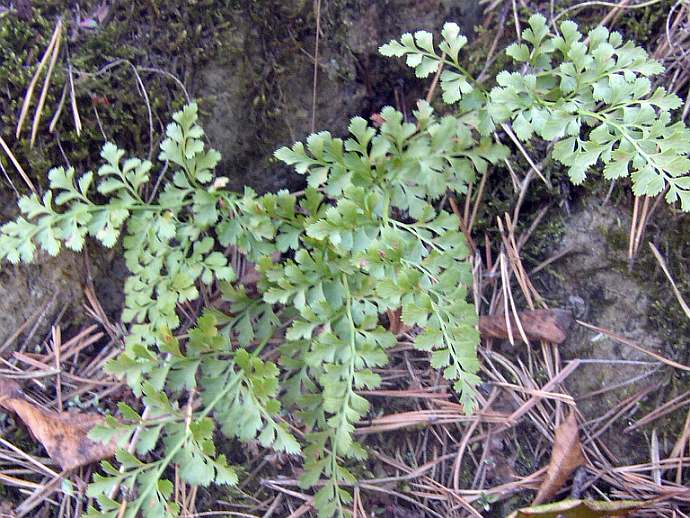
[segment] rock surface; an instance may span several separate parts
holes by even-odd
[[[206,112],[204,123],[209,142],[224,155],[220,168],[236,189],[248,184],[262,192],[300,184],[297,178],[271,160],[272,152],[279,147],[303,138],[311,132],[314,69],[315,21],[311,2],[306,2],[304,7],[278,8],[262,13],[273,18],[269,23],[252,25],[246,22],[248,15],[245,11],[234,13],[229,34],[234,52],[220,57],[199,71],[200,82],[197,93]],[[314,130],[327,130],[339,135],[345,134],[350,117],[358,115],[367,117],[386,104],[395,104],[396,94],[408,113],[423,93],[420,83],[398,63],[378,56],[378,47],[405,32],[423,29],[438,32],[445,21],[456,21],[468,35],[480,20],[481,8],[474,0],[389,0],[376,2],[323,2],[320,23]]]
[[[654,300],[654,287],[651,283],[652,272],[642,273],[639,268],[647,267],[637,262],[628,267],[627,258],[627,235],[631,217],[611,206],[602,206],[591,199],[589,204],[565,218],[563,238],[553,248],[553,253],[571,250],[565,257],[554,264],[549,275],[539,277],[538,284],[543,295],[560,305],[571,309],[577,319],[611,331],[632,341],[647,349],[669,357],[673,356],[672,345],[656,330],[650,312]],[[652,357],[613,340],[605,335],[574,324],[566,342],[558,347],[563,360],[579,359],[584,363],[566,380],[566,387],[576,400],[579,409],[587,420],[595,420],[604,416],[625,398],[633,395],[647,386],[658,384],[669,372],[661,367]],[[605,432],[606,444],[620,461],[632,463],[648,458],[649,451],[641,435],[622,432],[631,423],[626,419],[619,419]],[[645,414],[634,412],[640,407],[636,404],[629,415],[638,418]],[[620,388],[608,391],[602,390],[616,386]],[[599,425],[604,425],[607,419],[602,419]],[[598,391],[603,393],[590,395]]]

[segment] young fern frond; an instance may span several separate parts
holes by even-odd
[[[572,181],[578,184],[599,163],[607,179],[631,177],[635,194],[655,195],[666,190],[666,199],[690,211],[689,134],[684,124],[671,122],[670,111],[680,105],[677,97],[651,85],[650,77],[662,70],[644,51],[602,28],[590,32],[586,42],[571,22],[562,23],[559,34],[551,35],[543,17],[533,15],[520,43],[507,48],[518,70],[499,74],[496,87],[484,91],[462,66],[461,51],[467,41],[456,24],[446,23],[437,48],[429,32],[409,34],[380,48],[384,55],[404,57],[419,77],[427,77],[443,66],[439,82],[444,99],[457,113],[438,117],[428,102],[420,101],[411,123],[392,107],[383,108],[380,129],[354,117],[344,140],[322,131],[274,155],[306,177],[308,187],[300,196],[285,191],[259,196],[249,188],[240,194],[224,190],[227,179],[213,177],[220,154],[205,149],[194,103],[174,115],[158,159],[171,165],[171,178],[153,201],[143,196],[155,164],[130,157],[109,142],[102,149],[103,166],[78,177],[73,169],[56,168],[49,172],[50,188],[41,199],[34,195],[19,199],[20,217],[0,227],[0,260],[31,263],[38,248],[54,256],[64,247],[80,252],[88,236],[111,248],[120,240],[130,274],[125,283],[125,307],[121,319],[130,326],[121,355],[107,364],[108,372],[125,379],[141,402],[138,409],[119,404],[120,418],[109,417],[90,433],[94,439],[118,441],[117,465],[105,461],[87,492],[97,503],[88,516],[159,518],[179,514],[170,479],[173,464],[183,482],[196,485],[237,483],[238,475],[212,441],[216,428],[228,438],[304,457],[303,487],[316,489],[314,503],[321,517],[346,516],[351,496],[347,488],[358,479],[352,464],[366,457],[366,448],[353,438],[356,426],[369,412],[369,402],[356,392],[382,385],[377,369],[385,366],[397,338],[385,325],[385,314],[398,311],[414,346],[452,384],[466,410],[472,412],[479,366],[476,350],[479,340],[476,310],[467,300],[472,274],[465,239],[453,214],[438,206],[448,191],[464,193],[479,175],[508,156],[509,149],[491,138],[498,125],[508,123],[523,142],[536,137],[553,142],[553,157],[567,167]],[[221,286],[221,304],[205,308],[193,327],[183,323],[178,305],[200,298],[200,284]],[[231,247],[255,265],[254,280],[238,279],[224,251]],[[292,425],[307,430],[301,445],[290,432],[284,412],[292,411]],[[279,363],[266,360],[265,347],[278,343]]]
[[[663,72],[663,66],[631,42],[624,42],[621,34],[599,27],[590,31],[585,39],[574,22],[561,22],[558,34],[551,34],[543,15],[533,15],[522,35],[524,43],[514,43],[505,50],[518,70],[500,72],[496,78],[497,85],[488,92],[478,92],[474,80],[453,58],[447,59],[435,52],[431,36],[425,32],[404,35],[399,42],[393,41],[379,49],[384,55],[404,57],[419,77],[425,77],[441,64],[463,78],[465,89],[457,95],[441,80],[444,100],[448,103],[462,100],[464,94],[472,94],[473,108],[479,120],[478,129],[488,130],[503,122],[510,122],[518,138],[525,142],[536,136],[554,143],[552,157],[567,167],[571,182],[581,184],[593,168],[600,164],[605,178],[611,180],[630,177],[635,196],[655,196],[664,192],[668,203],[679,201],[682,211],[690,211],[690,158],[690,130],[681,122],[672,122],[670,112],[681,106],[681,99],[661,87],[654,88],[650,78]],[[453,45],[460,49],[466,40],[458,36],[452,24],[445,24],[439,49],[444,52]],[[484,112],[488,113],[491,121],[487,121]]]
[[[591,169],[599,163],[603,164],[604,177],[611,180],[630,176],[635,195],[655,196],[665,191],[669,204],[680,200],[682,210],[690,212],[690,160],[686,157],[690,150],[690,132],[682,122],[671,123],[670,111],[681,106],[680,98],[661,87],[653,88],[650,78],[663,72],[663,65],[648,57],[645,51],[629,42],[624,43],[620,34],[600,27],[590,31],[585,42],[576,24],[568,21],[561,23],[559,35],[546,36],[546,22],[542,17],[534,16],[530,19],[530,31],[539,37],[524,38],[530,44],[512,45],[507,52],[517,64],[528,67],[528,73],[520,76],[504,73],[498,77],[499,86],[491,91],[491,100],[495,102],[497,119],[510,119],[519,138],[526,140],[535,134],[546,140],[555,142],[553,157],[568,167],[569,176],[574,183],[581,183]]]
[[[392,57],[405,57],[407,65],[415,69],[416,77],[425,78],[437,71],[440,65],[449,65],[440,75],[440,84],[444,102],[450,105],[461,100],[463,96],[473,92],[474,88],[471,82],[471,76],[459,62],[459,52],[467,43],[467,38],[460,34],[460,27],[454,23],[446,23],[441,33],[442,39],[439,45],[440,55],[436,50],[433,43],[433,35],[426,31],[418,31],[413,34],[407,33],[402,35],[399,42],[394,40],[380,47],[381,55]]]

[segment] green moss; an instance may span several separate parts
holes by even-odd
[[[690,295],[690,270],[687,260],[690,255],[690,244],[685,230],[690,223],[690,217],[686,214],[675,214],[669,207],[661,206],[648,224],[642,245],[637,256],[632,264],[625,259],[627,252],[629,235],[624,228],[606,229],[607,241],[613,249],[619,252],[620,259],[614,262],[614,267],[631,276],[642,286],[651,299],[651,303],[648,317],[650,332],[666,340],[668,347],[667,353],[678,361],[687,362],[690,358],[690,320],[685,314],[659,264],[646,243],[654,243],[665,260],[678,289],[687,301]]]
[[[645,247],[640,252],[634,270],[640,281],[647,283],[653,300],[648,317],[652,330],[667,341],[668,345],[667,353],[676,360],[685,363],[690,362],[690,319],[685,314],[670,285],[649,248]],[[690,255],[690,243],[687,238],[686,230],[690,222],[689,215],[671,215],[665,206],[654,218],[647,232],[647,239],[655,243],[665,260],[678,289],[687,302],[690,298],[690,270],[687,259]]]
[[[615,226],[613,227],[601,227],[598,229],[605,238],[608,246],[612,249],[620,252],[627,251],[628,247],[629,237],[628,233],[623,230],[622,227]]]
[[[674,0],[664,0],[643,8],[623,8],[622,15],[617,18],[615,25],[608,24],[612,29],[620,32],[628,39],[632,39],[645,48],[654,48],[658,35],[664,33],[664,25],[670,9],[675,2]],[[571,11],[562,19],[576,19],[582,30],[586,31],[598,26],[603,18],[609,14],[611,10],[610,6],[588,5],[584,8]],[[584,3],[580,0],[561,0],[555,4],[555,14],[557,15],[566,9]],[[508,20],[510,24],[513,20]]]
[[[32,2],[31,15],[24,18],[12,10],[0,25],[0,133],[29,174],[38,184],[42,184],[51,165],[68,162],[76,167],[88,168],[104,139],[116,140],[136,154],[147,155],[157,144],[150,140],[148,107],[131,64],[152,69],[141,74],[153,116],[154,136],[160,133],[166,114],[180,106],[184,99],[181,89],[169,76],[152,70],[159,70],[173,74],[193,89],[196,68],[221,52],[226,44],[227,12],[235,6],[231,1],[196,0],[194,9],[180,8],[177,3],[160,0],[118,3],[111,7],[105,22],[94,30],[78,28],[73,10],[64,9],[65,2],[39,0]],[[45,70],[37,85],[22,134],[16,140],[14,134],[25,93],[60,16],[64,24],[61,53],[52,76],[35,146],[31,148],[28,141],[36,105],[44,81]],[[67,81],[69,65],[72,69],[77,103],[83,128],[80,136],[76,133],[68,94],[54,132],[49,134],[48,127],[56,112]],[[94,0],[80,3],[82,17],[86,17],[100,3]],[[14,173],[7,157],[0,153],[0,159],[7,170]],[[20,182],[15,182],[18,188],[23,188]]]
[[[643,9],[627,10],[624,16],[621,17],[617,26],[617,30],[621,31],[628,38],[632,39],[642,46],[649,48],[653,48],[657,42],[658,35],[664,33],[666,20],[672,6],[676,2],[667,0]]]

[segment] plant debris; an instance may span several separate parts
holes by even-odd
[[[526,310],[517,314],[527,337],[531,340],[542,340],[556,344],[562,344],[566,339],[568,329],[573,320],[572,312],[561,309],[543,309],[539,310]],[[480,316],[479,327],[482,337],[496,338],[505,340],[509,338],[508,326],[504,315]],[[510,325],[513,330],[518,327],[515,318],[511,317]]]
[[[74,412],[62,412],[58,413],[45,410],[26,400],[20,386],[12,380],[0,378],[0,406],[17,414],[25,424],[35,438],[43,445],[51,459],[64,470],[71,470],[113,456],[117,445],[113,442],[106,444],[94,442],[87,437],[88,432],[96,425],[102,422],[103,418],[99,415]]]
[[[508,518],[526,518],[530,517],[541,518],[600,518],[618,516],[616,517],[626,516],[631,512],[641,509],[644,505],[644,502],[636,501],[620,501],[608,502],[588,500],[564,500],[564,501],[521,509],[508,516]]]
[[[584,464],[585,460],[579,438],[578,427],[575,412],[571,411],[566,420],[556,429],[551,458],[547,470],[547,474],[532,504],[537,505],[546,501],[556,494],[577,467]]]

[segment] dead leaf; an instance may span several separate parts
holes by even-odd
[[[239,283],[243,285],[250,290],[256,290],[256,286],[263,276],[256,268],[256,264],[247,260],[242,269],[242,273],[239,279]],[[273,263],[277,263],[280,259],[281,255],[279,252],[275,252],[270,256]]]
[[[375,113],[371,114],[370,119],[372,123],[375,127],[381,127],[385,122],[385,120],[383,116],[379,113]]]
[[[539,310],[529,310],[517,313],[528,340],[544,340],[551,343],[559,344],[564,342],[567,337],[567,331],[573,319],[570,311],[559,309],[543,309]],[[509,339],[505,316],[501,315],[480,316],[479,329],[482,336],[503,339]],[[517,326],[514,317],[511,317],[511,328],[516,330]]]
[[[21,389],[17,383],[11,380],[0,378],[0,406],[17,414],[38,441],[43,445],[51,459],[64,470],[69,470],[92,463],[111,456],[115,453],[116,447],[115,443],[105,444],[92,441],[87,436],[88,432],[96,425],[102,422],[103,418],[99,415],[70,412],[64,412],[58,413],[45,410],[26,400]]]
[[[410,327],[406,325],[402,322],[401,315],[402,308],[398,308],[394,310],[387,310],[387,314],[389,322],[389,331],[394,335],[398,335],[404,332],[409,331]]]
[[[507,518],[600,518],[618,516],[625,516],[629,513],[638,510],[646,504],[641,501],[620,501],[608,502],[588,500],[564,500],[564,501],[521,509],[510,514]]]
[[[563,485],[577,467],[585,463],[582,447],[579,438],[578,427],[575,412],[571,411],[566,419],[556,430],[552,452],[546,476],[532,504],[537,505],[550,499]]]

